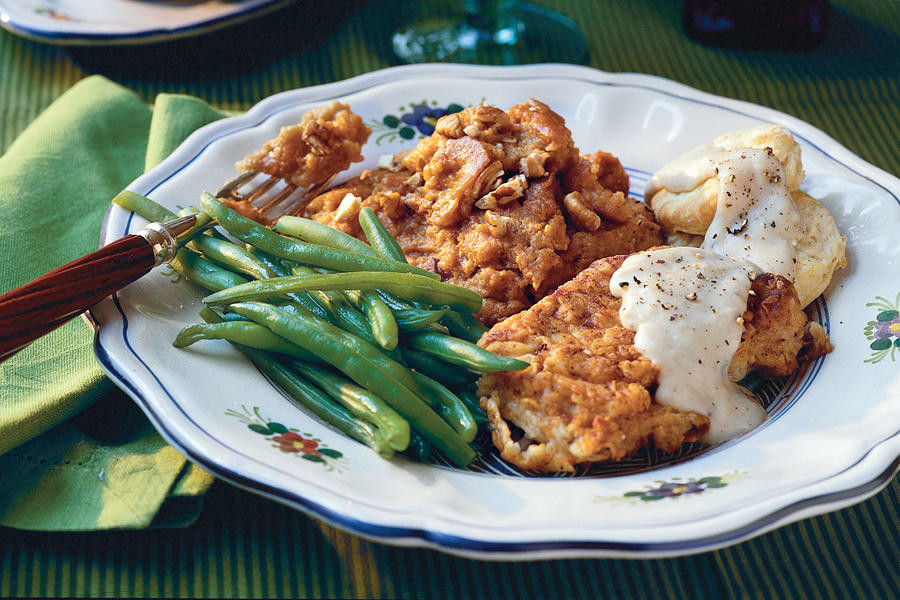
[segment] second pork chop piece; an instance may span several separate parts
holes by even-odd
[[[609,279],[627,257],[616,256],[596,261],[590,267],[530,308],[499,323],[483,336],[479,345],[493,352],[530,362],[530,367],[522,371],[485,374],[478,383],[481,400],[491,422],[493,441],[504,459],[524,469],[544,471],[572,471],[577,464],[623,459],[649,444],[671,453],[687,442],[699,441],[710,427],[709,417],[693,412],[684,412],[656,403],[653,397],[660,369],[634,347],[634,332],[622,326],[619,316],[621,301],[609,292]],[[755,278],[744,319],[744,333],[728,374],[735,381],[754,368],[769,376],[789,374],[798,368],[797,355],[806,347],[808,355],[827,351],[827,340],[807,323],[792,285],[779,275],[764,274]]]

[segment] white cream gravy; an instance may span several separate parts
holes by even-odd
[[[802,233],[802,225],[799,212],[784,181],[783,168],[771,151],[748,148],[729,151],[720,157],[715,170],[718,183],[717,209],[700,247],[726,256],[745,258],[761,268],[763,272],[777,273],[794,283],[796,272],[796,247]]]
[[[644,196],[648,200],[662,188],[678,193],[694,190],[709,179],[717,178],[718,192],[716,213],[701,246],[728,256],[745,258],[758,265],[766,272],[776,273],[794,282],[796,271],[796,245],[802,234],[802,224],[799,212],[784,179],[783,167],[771,149],[737,148],[726,146],[734,141],[733,136],[722,136],[711,142],[687,152],[666,165],[651,178]]]
[[[653,196],[662,189],[666,189],[672,192],[679,193],[691,191],[715,176],[717,164],[726,158],[731,150],[720,145],[715,141],[697,147],[679,156],[656,172],[649,181],[645,190],[644,196],[648,203]]]
[[[712,444],[730,439],[759,425],[765,419],[765,411],[745,390],[728,379],[728,367],[741,338],[743,327],[742,315],[746,308],[752,279],[760,270],[747,260],[729,258],[708,250],[693,248],[667,248],[637,253],[627,258],[611,279],[610,288],[612,295],[623,298],[619,315],[623,326],[635,331],[635,347],[661,369],[655,399],[660,403],[684,411],[692,411],[709,416],[712,426],[703,441]]]
[[[743,332],[742,314],[746,310],[752,275],[763,272],[777,273],[793,282],[796,274],[796,246],[802,231],[801,217],[784,180],[783,168],[771,149],[725,147],[733,141],[726,135],[675,159],[652,177],[645,197],[649,199],[662,188],[675,192],[691,191],[713,177],[718,181],[717,209],[700,248],[673,248],[643,252],[629,257],[611,278],[611,293],[622,298],[620,317],[623,326],[635,331],[635,347],[661,369],[656,399],[660,404],[708,415],[712,426],[703,440],[709,444],[727,440],[753,428],[764,420],[765,412],[744,389],[728,380],[727,371]]]

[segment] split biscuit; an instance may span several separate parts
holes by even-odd
[[[717,166],[730,152],[742,148],[769,148],[782,165],[784,182],[800,212],[803,230],[797,243],[797,264],[794,284],[802,305],[807,306],[827,288],[835,270],[846,265],[845,250],[846,238],[838,229],[831,215],[818,201],[799,189],[804,178],[799,145],[785,128],[774,125],[763,125],[747,130],[725,134],[669,163],[654,175],[645,194],[646,201],[654,213],[669,244],[699,247],[716,211],[719,191]]]
[[[693,150],[661,169],[651,180],[645,194],[645,200],[654,212],[666,235],[678,232],[703,236],[712,221],[716,210],[719,187],[716,175],[716,161],[724,153],[741,148],[771,149],[783,168],[785,182],[790,192],[798,190],[804,178],[801,159],[801,148],[787,129],[774,125],[761,125],[751,129],[727,133],[717,137],[709,143]]]

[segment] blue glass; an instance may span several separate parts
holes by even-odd
[[[556,11],[514,0],[466,0],[464,13],[457,16],[421,18],[406,25],[395,32],[392,39],[393,50],[399,59],[408,63],[437,62],[455,62],[489,64],[526,64],[546,62],[561,62],[583,64],[589,61],[586,39],[572,20]]]

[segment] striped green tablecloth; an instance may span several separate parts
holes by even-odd
[[[0,596],[265,597],[459,597],[463,598],[580,597],[643,598],[666,597],[760,597],[886,598],[898,596],[898,483],[896,479],[887,489],[857,506],[797,523],[721,551],[664,560],[570,560],[512,563],[488,563],[457,558],[431,551],[383,546],[346,534],[280,505],[220,483],[211,489],[199,522],[187,529],[85,534],[42,534],[0,529]],[[572,0],[542,3],[562,11],[579,23],[589,40],[592,66],[605,70],[649,73],[673,79],[703,90],[772,107],[816,125],[868,161],[896,175],[900,170],[900,14],[896,0],[836,1],[826,43],[798,54],[709,49],[685,39],[680,26],[680,2],[661,0],[608,1]],[[409,15],[413,3],[306,1],[232,31],[155,46],[124,48],[64,48],[41,45],[0,32],[0,153],[54,99],[85,75],[99,72],[134,90],[149,102],[159,91],[194,94],[223,109],[245,109],[263,97],[282,90],[334,81],[393,64],[386,41],[397,20]]]

